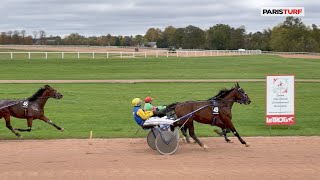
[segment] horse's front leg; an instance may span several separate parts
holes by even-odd
[[[27,129],[15,128],[13,129],[15,130],[19,130],[17,131],[24,132],[25,131],[30,132],[32,129],[32,119],[31,118],[27,118],[27,124],[28,128]]]
[[[196,142],[202,147],[205,149],[208,149],[208,146],[207,146],[200,141],[195,134],[194,128],[193,121],[187,125],[187,127],[189,130],[189,134],[195,141]]]
[[[241,137],[235,128],[232,122],[231,123],[231,119],[228,124],[230,131],[237,137],[239,141],[247,147],[249,147],[249,144],[241,138]]]
[[[63,132],[64,130],[65,129],[58,126],[45,116],[44,115],[38,119],[42,120],[47,123],[53,126],[59,130]]]

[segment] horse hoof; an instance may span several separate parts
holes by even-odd
[[[59,131],[64,132],[64,128],[60,128],[62,129]]]
[[[19,138],[19,139],[23,137],[19,134],[16,134],[17,138]]]
[[[182,141],[185,142],[186,142],[185,138],[183,137],[181,137]]]
[[[234,143],[230,140],[228,141],[226,142],[228,143]]]
[[[205,145],[202,146],[204,150],[210,149],[209,148],[209,147]]]
[[[244,145],[247,147],[251,146],[247,143]]]

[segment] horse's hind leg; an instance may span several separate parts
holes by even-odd
[[[10,116],[6,116],[4,117],[6,122],[6,126],[10,131],[11,129],[11,132],[15,134],[17,137],[21,137],[21,135],[17,132],[15,131],[11,125],[10,120]]]
[[[63,132],[64,130],[65,129],[58,126],[45,116],[43,116],[38,119],[42,120],[47,123],[53,126],[59,130]]]
[[[187,128],[184,126],[185,127],[181,127],[181,131],[187,142],[188,143],[190,143],[190,140],[187,134],[187,131],[186,133]]]
[[[226,142],[228,143],[232,143],[232,141],[227,137],[227,133],[230,133],[230,130],[225,128],[221,131],[223,131],[223,134]]]
[[[28,118],[27,117],[27,121],[28,129],[26,129],[14,128],[14,130],[17,130],[21,132],[26,131],[30,132],[32,129],[32,119]]]
[[[227,133],[231,132],[230,131],[230,130],[225,128],[221,128],[222,131],[220,132],[216,129],[213,131],[216,132],[218,135],[223,136],[224,136],[225,141],[228,143],[232,143],[232,141],[227,137]]]
[[[195,141],[196,142],[202,147],[205,149],[209,148],[207,147],[209,146],[204,145],[197,137],[195,134],[194,129],[193,121],[187,125],[187,127],[189,130],[189,134]]]

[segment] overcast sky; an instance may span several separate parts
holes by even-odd
[[[192,25],[200,28],[206,30],[219,23],[228,24],[233,27],[238,27],[242,25],[246,27],[247,32],[256,32],[276,25],[283,21],[286,17],[266,17],[260,15],[261,7],[278,7],[282,6],[293,7],[305,7],[305,16],[301,18],[306,25],[316,24],[320,26],[320,0],[0,0],[0,32],[12,30],[26,30],[28,35],[32,35],[32,31],[39,30],[44,30],[49,35],[57,35],[64,36],[73,33],[78,33],[85,36],[99,36],[108,34],[115,35],[136,35],[140,34],[144,35],[147,30],[152,27],[163,29],[170,25],[177,28]]]

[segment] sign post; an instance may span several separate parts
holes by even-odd
[[[271,75],[266,77],[266,125],[291,125],[295,124],[295,94],[294,75]]]

